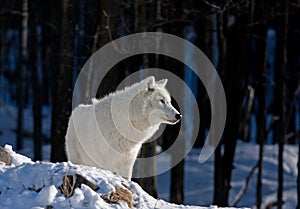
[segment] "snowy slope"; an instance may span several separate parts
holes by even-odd
[[[116,208],[130,208],[127,202],[121,200],[117,202],[108,201],[112,193],[116,192],[117,188],[121,188],[132,194],[132,208],[162,208],[193,209],[210,208],[215,209],[215,206],[206,207],[188,206],[170,204],[162,200],[155,199],[142,190],[140,186],[134,182],[128,181],[107,171],[91,167],[75,165],[71,163],[47,163],[33,162],[28,158],[22,155],[15,153],[10,146],[6,145],[5,149],[12,157],[12,166],[7,166],[2,163],[0,165],[0,205],[2,209],[7,208],[21,209],[56,208],[93,208],[97,209]],[[72,196],[68,198],[60,189],[65,175],[79,174],[95,184],[100,188],[95,191],[85,184],[81,184],[81,187],[76,188]]]

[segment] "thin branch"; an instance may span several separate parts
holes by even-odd
[[[112,34],[110,26],[110,21],[111,17],[109,16],[107,16],[106,27],[106,28],[108,32],[108,34],[110,41],[113,41]]]
[[[289,3],[291,7],[292,6],[296,8],[300,8],[300,4],[292,3],[293,2]]]
[[[221,7],[211,3],[206,0],[202,0],[204,3],[213,8],[219,10],[217,11],[222,11],[222,8]]]
[[[265,209],[270,209],[274,208],[274,207],[279,205],[279,202],[277,200],[273,200],[275,201],[272,201],[266,204]]]
[[[177,23],[187,24],[191,23],[191,21],[182,19],[183,18],[177,18],[175,19],[163,21],[157,23],[152,25],[152,27],[157,28],[161,27],[165,25]]]
[[[258,163],[256,163],[250,171],[246,179],[246,181],[243,187],[239,192],[237,195],[233,204],[232,207],[236,207],[236,206],[239,202],[247,190],[251,179],[255,171],[258,167]]]
[[[243,187],[239,192],[236,197],[234,202],[232,206],[235,207],[239,202],[247,190],[251,179],[253,175],[255,170],[258,168],[259,164],[259,162],[258,161],[250,171],[246,179],[246,181]],[[267,131],[266,129],[265,138],[266,138],[274,127],[276,123],[279,119],[279,117],[275,116],[274,116],[271,123],[271,124]]]
[[[97,45],[98,41],[98,39],[100,32],[101,28],[101,24],[99,23],[96,29],[96,31],[93,38],[94,38],[93,44],[92,47],[92,52],[93,54],[96,50]]]
[[[4,10],[0,11],[0,16],[11,15],[15,15],[24,16],[23,12],[18,10]]]
[[[117,13],[115,11],[114,14],[111,14],[111,12],[107,12],[104,8],[104,5],[102,1],[100,0],[100,2],[102,10],[103,15],[106,17],[106,26],[105,28],[107,29],[108,35],[110,41],[113,45],[115,49],[121,53],[125,50],[121,50],[121,48],[117,46],[114,40],[113,41],[112,33],[110,25],[111,17]]]
[[[102,1],[100,1],[101,6],[103,15],[106,17],[106,25],[105,29],[106,28],[108,32],[108,34],[110,41],[113,41],[111,33],[110,24],[110,22],[111,14],[107,14],[109,13],[104,9],[104,5]]]

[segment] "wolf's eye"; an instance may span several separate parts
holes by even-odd
[[[160,102],[161,104],[165,104],[165,101],[161,99]]]

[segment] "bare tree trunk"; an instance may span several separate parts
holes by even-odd
[[[288,41],[287,45],[289,54],[288,59],[289,57],[288,61],[292,65],[290,66],[293,71],[292,77],[297,79],[297,84],[299,89],[300,81],[300,77],[295,75],[299,75],[299,64],[300,44],[299,39],[299,35],[298,33],[294,33],[294,31],[300,31],[299,18],[300,20],[300,7],[298,7],[299,3],[299,1],[295,0],[290,0],[289,3],[290,4],[289,11],[288,37]],[[300,154],[298,154],[298,159],[297,166],[298,170],[297,181],[297,209],[300,209]],[[296,141],[298,138],[298,153],[300,153],[300,131],[299,128],[296,132],[295,137],[296,135]],[[295,105],[299,104],[298,105],[298,111],[299,109],[300,99],[299,90],[298,93],[295,99]]]
[[[266,43],[263,38],[261,43],[257,43],[257,47],[256,56],[257,56],[259,60],[258,61],[257,66],[260,72],[257,89],[256,91],[257,93],[259,105],[258,104],[257,123],[258,129],[257,140],[259,144],[259,156],[258,167],[257,184],[256,188],[257,192],[256,196],[257,200],[256,205],[258,209],[261,208],[262,199],[262,167],[263,151],[266,138],[265,132],[266,118],[265,96],[266,88],[265,90],[266,80],[266,72],[265,51]],[[266,31],[262,31],[261,36],[264,32]]]
[[[42,93],[42,87],[41,82],[39,79],[39,69],[38,62],[37,57],[38,59],[37,34],[37,19],[36,14],[38,10],[38,2],[34,0],[30,0],[29,5],[29,10],[31,14],[29,21],[30,34],[29,45],[30,49],[29,56],[29,60],[31,71],[32,80],[33,102],[32,111],[33,109],[34,134],[33,132],[34,148],[34,160],[42,160],[42,111],[41,107],[42,103],[41,97]]]
[[[179,136],[179,144],[177,148],[176,147],[177,152],[176,154],[172,153],[172,166],[176,162],[180,162],[171,169],[171,180],[170,197],[170,201],[177,204],[184,204],[184,159],[179,161],[178,157],[182,156],[186,149],[185,142],[183,136]],[[170,1],[168,10],[171,20],[182,19],[184,14],[183,9],[183,1]],[[172,23],[166,32],[170,32],[175,35],[179,37],[184,37],[184,32],[185,24]],[[172,140],[176,139],[176,130],[180,130],[180,124],[176,124],[171,127],[167,127],[164,133],[167,137],[171,137],[171,141]],[[184,78],[184,66],[177,66],[172,68],[177,70],[172,73],[176,73],[179,77]],[[175,103],[173,104],[176,109],[179,109],[178,104],[177,106]],[[184,91],[180,93],[184,96]],[[179,89],[178,91],[183,91],[183,89]],[[186,53],[184,50],[182,53]],[[188,108],[187,106],[183,108]],[[183,110],[179,110],[182,112]]]
[[[266,105],[265,107],[266,82],[266,35],[268,19],[268,15],[270,15],[270,7],[272,6],[263,1],[255,0],[254,3],[254,14],[253,23],[259,23],[254,26],[254,40],[256,45],[256,49],[254,53],[254,75],[255,83],[254,88],[257,96],[258,104],[258,108],[256,116],[257,124],[257,142],[259,145],[259,152],[258,169],[256,191],[256,207],[259,209],[261,208],[262,200],[262,166],[263,154],[264,146],[266,138]]]
[[[224,178],[223,183],[225,186],[225,198],[227,202],[226,205],[228,205],[229,193],[231,186],[231,176],[234,165],[235,150],[239,132],[239,126],[240,122],[243,99],[246,92],[247,85],[246,84],[246,74],[244,70],[250,44],[249,36],[244,34],[249,34],[249,28],[245,25],[248,25],[250,21],[249,15],[245,12],[240,15],[233,26],[229,28],[230,32],[228,34],[227,49],[226,53],[227,60],[226,67],[225,84],[227,92],[228,112],[228,122],[226,126],[224,146],[224,154],[223,158]],[[248,10],[247,6],[244,10]]]
[[[216,27],[215,25],[216,21],[215,14],[211,15],[211,11],[207,10],[206,5],[202,1],[198,1],[192,2],[186,1],[187,7],[192,9],[187,10],[191,13],[187,13],[190,17],[189,21],[191,21],[194,27],[196,35],[195,45],[212,61],[213,65],[217,64],[215,63],[213,58],[213,54],[215,37],[213,37],[213,34],[216,34]],[[210,107],[210,103],[209,98],[205,89],[201,82],[197,82],[197,90],[196,94],[199,111],[201,118],[201,124],[199,127],[198,135],[196,140],[193,146],[195,148],[202,148],[205,142],[206,132],[209,128],[211,116],[209,111],[207,111]],[[192,12],[196,10],[198,14],[196,15]]]
[[[257,177],[256,194],[256,206],[258,209],[261,208],[262,190],[262,167],[263,153],[266,136],[265,131],[266,127],[266,108],[265,104],[266,96],[266,62],[265,58],[266,50],[266,44],[265,40],[266,34],[266,29],[262,28],[258,32],[259,40],[257,40],[257,46],[255,54],[256,54],[256,62],[257,60],[256,70],[258,70],[257,84],[256,88],[258,103],[258,109],[256,121],[257,121],[257,141],[259,145],[259,149],[258,172]]]
[[[75,3],[71,0],[64,0],[56,2],[60,5],[58,9],[61,9],[62,14],[62,18],[58,25],[61,30],[59,41],[60,46],[57,51],[52,52],[54,56],[58,56],[59,64],[57,69],[53,69],[52,82],[53,87],[52,98],[52,124],[51,131],[52,135],[51,158],[51,162],[58,162],[66,160],[65,148],[65,136],[68,124],[69,117],[71,113],[72,107],[72,89],[73,67],[74,36],[75,26]]]
[[[263,121],[264,122],[266,121],[263,119],[260,120],[260,125],[258,126],[259,130],[259,134],[258,137],[259,137],[261,141],[259,144],[259,153],[258,170],[257,178],[256,193],[256,207],[259,209],[261,208],[262,198],[262,163],[263,155],[264,143],[264,139],[262,138],[260,138],[264,132],[263,133],[264,127]]]
[[[221,144],[217,149],[215,155],[215,185],[214,204],[221,206],[228,206],[229,192],[231,188],[231,175],[234,168],[234,160],[236,144],[239,132],[242,104],[244,96],[246,92],[246,85],[245,62],[247,58],[247,54],[250,43],[249,36],[245,35],[250,32],[247,26],[250,22],[250,15],[246,12],[242,13],[236,18],[235,23],[231,25],[227,22],[223,23],[224,18],[231,15],[229,11],[223,12],[224,11],[219,11],[218,32],[219,37],[218,41],[219,47],[219,60],[218,71],[222,76],[225,87],[228,111],[227,116],[227,121],[223,139],[224,154],[221,153]],[[250,5],[241,5],[245,11],[250,9]],[[224,24],[228,27],[223,28]]]
[[[224,189],[223,184],[223,161],[221,152],[222,144],[222,140],[221,142],[218,146],[215,151],[214,168],[214,187],[213,204],[220,205],[225,205],[224,195],[223,193]],[[223,11],[217,14],[217,27],[218,45],[219,55],[217,71],[218,71],[221,78],[224,82],[224,69],[226,64],[225,59],[226,53],[227,40],[224,35],[223,28]]]
[[[257,120],[258,132],[257,136],[257,140],[259,144],[259,156],[258,167],[257,184],[256,188],[257,192],[256,197],[256,205],[258,209],[261,208],[262,198],[262,169],[263,151],[266,138],[265,132],[266,118],[265,96],[266,88],[265,90],[266,79],[265,74],[266,76],[266,71],[265,60],[261,60],[261,62],[257,64],[261,72],[261,76],[258,81],[257,93],[259,105],[258,109]],[[257,44],[257,53],[256,51],[257,56],[265,58],[265,49],[266,45],[265,41],[261,42],[263,43]],[[258,53],[261,52],[263,53]]]
[[[178,204],[183,204],[184,202],[184,159],[182,159],[177,165],[172,168],[171,173],[171,177],[170,202]],[[182,152],[186,151],[182,148],[185,148],[184,140],[181,140],[181,146],[183,147],[178,147],[178,151],[182,153],[178,153],[178,156],[183,156]],[[179,161],[176,159],[176,156],[173,155],[172,158],[172,165],[176,164],[174,163]],[[176,126],[178,127],[173,127],[179,129],[180,127]]]
[[[23,0],[22,3],[22,20],[21,47],[21,67],[19,75],[19,81],[18,79],[19,84],[18,91],[18,106],[19,104],[18,111],[17,132],[17,147],[15,147],[19,150],[23,148],[23,110],[25,106],[26,81],[26,76],[28,56],[28,49],[27,45],[28,35],[28,20],[29,16],[28,9],[28,0]]]
[[[281,105],[279,119],[280,117],[280,132],[278,140],[278,190],[277,194],[278,204],[277,203],[278,209],[281,209],[283,204],[283,157],[285,138],[287,132],[289,121],[285,120],[284,108],[285,102],[285,85],[281,78],[281,81],[278,87],[282,90],[279,92],[281,99]],[[289,2],[288,0],[284,0],[280,5],[279,11],[283,11],[284,15],[285,14],[282,19],[282,24],[278,27],[280,27],[281,31],[277,31],[279,32],[279,34],[283,32],[283,38],[282,36],[283,44],[282,42],[283,47],[282,54],[283,61],[281,69],[281,77],[283,78],[287,70],[287,48],[288,26],[288,14]],[[290,112],[291,110],[292,106],[290,106]]]
[[[53,63],[52,64],[51,51],[56,48],[49,47],[55,44],[50,43],[56,40],[51,38],[53,38],[52,34],[53,28],[54,25],[48,23],[52,23],[51,16],[50,14],[54,12],[49,9],[49,6],[51,2],[47,2],[51,0],[44,0],[43,2],[39,1],[38,5],[39,11],[38,16],[39,14],[39,19],[38,23],[41,28],[42,36],[40,41],[39,46],[41,50],[40,54],[41,58],[39,59],[43,60],[42,69],[42,82],[41,99],[42,105],[50,106],[51,94],[51,88],[52,88],[50,79],[51,71],[50,69]],[[47,142],[50,142],[50,138],[47,137]],[[59,14],[58,12],[57,15]]]
[[[214,189],[213,200],[213,204],[217,205],[221,202],[222,196],[221,198],[222,184],[222,178],[223,174],[222,165],[222,160],[221,149],[222,145],[220,144],[219,144],[215,151],[214,156]]]

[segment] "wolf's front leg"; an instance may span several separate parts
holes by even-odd
[[[128,180],[131,180],[133,168],[134,162],[134,160],[130,159],[126,159],[126,157],[124,157],[121,162],[120,160],[116,165],[115,168],[117,168],[116,173],[117,173],[123,177],[124,178]]]

